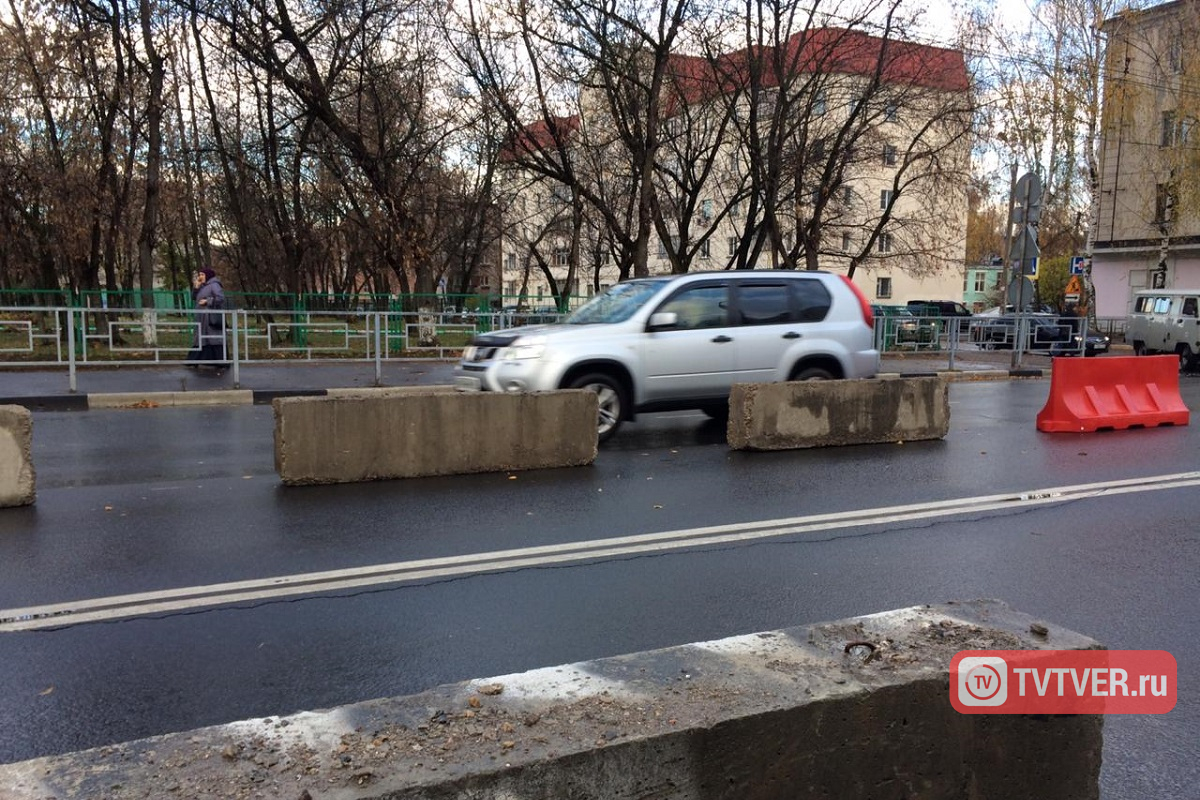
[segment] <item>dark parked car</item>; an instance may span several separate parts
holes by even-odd
[[[938,339],[938,325],[928,320],[918,320],[907,307],[876,305],[871,305],[877,325],[881,325],[884,332],[885,344],[924,346],[936,344]]]
[[[1028,350],[1062,350],[1071,346],[1073,330],[1071,326],[1060,324],[1058,319],[1052,316],[1030,314],[1021,316],[1019,323],[1016,315],[1007,314],[991,317],[977,317],[972,321],[970,329],[970,340],[983,349],[1012,349],[1017,340],[1018,323],[1027,334],[1023,347]]]
[[[907,307],[914,316],[968,317],[973,316],[973,312],[965,307],[962,303],[951,301],[908,300]]]
[[[1087,319],[1079,317],[1062,317],[1057,320],[1058,324],[1068,327],[1070,331],[1070,342],[1054,345],[1051,349],[1051,354],[1058,356],[1083,355],[1089,357],[1108,352],[1110,347],[1110,339],[1098,331],[1089,328]]]

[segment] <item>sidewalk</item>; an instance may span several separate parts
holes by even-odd
[[[171,404],[196,403],[266,403],[278,396],[317,394],[336,388],[368,388],[376,385],[374,363],[360,362],[335,363],[290,362],[241,364],[236,383],[232,369],[219,376],[205,369],[193,370],[181,364],[168,366],[90,366],[76,370],[76,392],[72,393],[67,368],[25,368],[10,365],[0,367],[0,405],[17,404],[36,410],[88,409],[90,397],[119,394],[127,404],[153,403],[170,394]],[[1025,354],[1016,371],[1011,369],[1012,353],[1005,351],[956,350],[951,379],[978,380],[1049,376],[1051,359],[1043,355]],[[454,361],[429,360],[384,363],[379,386],[453,384]],[[923,352],[919,353],[887,353],[881,361],[880,374],[899,374],[906,377],[944,373],[950,368],[948,352]]]

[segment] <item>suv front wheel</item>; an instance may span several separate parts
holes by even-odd
[[[598,398],[599,411],[598,418],[598,441],[605,441],[613,435],[621,424],[624,414],[624,389],[616,379],[604,373],[589,373],[572,380],[568,388],[585,389],[595,392]]]

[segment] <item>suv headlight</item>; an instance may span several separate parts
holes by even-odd
[[[500,353],[499,358],[503,360],[539,359],[545,351],[545,337],[531,337],[527,339],[518,339]]]

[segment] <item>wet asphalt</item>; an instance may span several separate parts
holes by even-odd
[[[760,541],[462,576],[0,636],[0,763],[250,717],[275,715],[415,691],[446,682],[951,599],[992,597],[1099,639],[1113,649],[1169,649],[1180,665],[1177,709],[1162,717],[1113,717],[1106,721],[1104,798],[1189,798],[1200,775],[1193,752],[1200,729],[1196,608],[1200,554],[1194,487],[1078,500],[1069,504],[856,527]],[[728,452],[721,427],[696,414],[651,415],[628,427],[586,468],[302,488],[283,488],[273,470],[272,409],[264,406],[35,413],[36,506],[0,512],[0,608],[618,536],[990,495],[1193,471],[1200,435],[1194,426],[1074,435],[1041,435],[1032,422],[1047,397],[1047,380],[952,384],[952,429],[945,441],[757,454]],[[1200,378],[1184,377],[1180,392],[1190,408],[1200,408]],[[424,366],[412,382],[440,382],[445,365]]]

